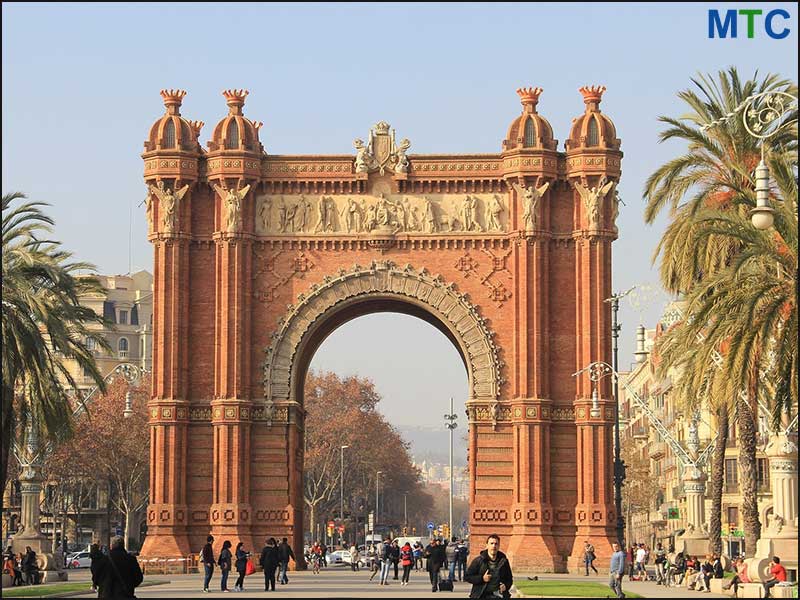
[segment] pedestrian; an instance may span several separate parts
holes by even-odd
[[[622,590],[622,580],[625,573],[626,561],[626,553],[620,549],[619,544],[615,542],[611,545],[613,551],[610,564],[610,571],[609,586],[615,593],[618,598],[624,598],[625,596]]]
[[[378,556],[377,551],[374,544],[372,542],[367,546],[367,550],[366,550],[368,562],[371,572],[369,580],[372,581],[377,573],[379,572]]]
[[[628,570],[629,580],[632,581],[633,580],[635,564],[637,544],[632,545],[634,546],[629,546],[627,551],[626,560],[626,565],[628,565]]]
[[[228,592],[227,583],[228,578],[232,565],[232,554],[230,549],[233,545],[229,540],[225,540],[217,562],[220,567],[221,575],[221,592]]]
[[[682,551],[675,556],[674,563],[671,567],[668,573],[667,578],[671,584],[679,586],[683,583],[686,571],[686,561]],[[675,575],[679,576],[677,583],[674,581]]]
[[[593,563],[596,558],[594,546],[590,542],[589,540],[586,540],[584,550],[585,576],[589,576],[589,568],[591,568],[597,576],[598,571]]]
[[[467,566],[467,561],[469,549],[463,539],[458,542],[459,543],[457,547],[457,559],[458,581],[463,581]]]
[[[237,545],[235,551],[235,566],[238,573],[238,577],[233,591],[243,592],[243,584],[246,574],[248,555],[248,553],[243,549],[244,543],[240,541]]]
[[[101,595],[99,575],[101,562],[104,558],[103,554],[100,551],[100,547],[96,542],[90,545],[90,557],[91,561],[90,566],[90,570],[92,577],[92,591],[96,591]]]
[[[398,581],[399,577],[399,572],[400,550],[397,540],[393,540],[390,547],[389,557],[394,570],[394,575],[393,579]]]
[[[210,535],[207,537],[207,541],[201,552],[201,559],[204,569],[204,575],[203,592],[209,593],[209,584],[213,574],[215,561],[214,560],[213,547],[214,537]]]
[[[657,585],[665,585],[666,577],[666,572],[665,568],[666,560],[666,552],[663,548],[662,544],[658,542],[655,554],[655,558],[654,562],[656,570]]]
[[[350,547],[349,552],[350,553],[351,569],[354,572],[360,569],[358,564],[360,559],[360,554],[354,542]]]
[[[15,574],[14,585],[23,585],[23,577],[22,564],[24,557],[23,553],[19,553],[15,558],[16,567]]]
[[[282,585],[288,584],[289,580],[288,579],[287,573],[289,561],[291,559],[297,561],[291,547],[288,543],[288,539],[283,536],[282,541],[278,547],[280,573],[279,580]]]
[[[426,559],[426,570],[428,571],[433,593],[438,591],[438,587],[440,575],[439,572],[443,565],[446,559],[444,548],[436,537],[431,542],[425,549],[424,555]]]
[[[636,574],[640,581],[647,581],[648,577],[645,565],[646,557],[647,553],[645,549],[644,544],[640,543],[638,548],[636,551]]]
[[[113,537],[108,555],[100,557],[97,569],[98,593],[98,598],[107,599],[135,598],[135,589],[143,582],[143,574],[136,557],[128,553],[124,546],[124,541],[122,537]]]
[[[12,587],[17,585],[17,581],[21,582],[21,578],[18,573],[15,557],[10,547],[9,548],[5,555],[3,565],[3,572],[9,575],[12,580]]]
[[[455,578],[455,571],[457,558],[456,539],[454,536],[449,544],[447,544],[445,548],[445,556],[448,569],[448,579],[452,582]]]
[[[391,542],[388,536],[382,545],[381,554],[381,574],[380,585],[389,585],[388,582],[389,572],[391,564]]]
[[[266,542],[265,546],[262,550],[259,563],[263,568],[264,572],[265,587],[265,591],[270,591],[270,586],[272,591],[275,591],[275,573],[279,563],[279,555],[277,543],[274,538],[269,538]]]
[[[473,584],[469,598],[489,598],[496,597],[511,598],[510,589],[513,583],[513,575],[506,555],[499,550],[500,544],[499,534],[492,534],[487,537],[485,549],[470,563],[465,575],[465,581]]]
[[[409,542],[406,542],[400,551],[400,560],[403,570],[401,585],[408,585],[409,581],[410,572],[414,562],[413,551]]]
[[[320,545],[320,549],[321,565],[327,567],[327,547],[323,541]]]
[[[770,598],[770,591],[772,587],[786,581],[787,577],[786,569],[780,562],[780,557],[774,556],[771,561],[770,566],[770,573],[771,577],[763,583],[764,591],[764,598]]]
[[[422,568],[423,550],[422,544],[416,541],[414,545],[414,550],[415,570],[419,570]]]
[[[26,546],[26,551],[22,563],[22,570],[25,575],[25,581],[27,585],[35,585],[39,583],[39,574],[36,554],[30,546]]]

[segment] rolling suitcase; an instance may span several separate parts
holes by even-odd
[[[453,582],[449,580],[441,580],[438,584],[438,588],[440,592],[443,591],[448,591],[452,592],[453,590]]]

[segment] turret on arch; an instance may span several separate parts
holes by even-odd
[[[551,124],[536,111],[541,88],[520,88],[523,111],[508,130],[500,154],[409,155],[410,140],[397,141],[389,123],[378,122],[351,155],[266,155],[267,133],[242,113],[248,90],[224,91],[228,112],[216,125],[205,153],[196,142],[202,122],[185,120],[177,112],[186,92],[165,92],[166,113],[151,129],[144,155],[150,221],[149,238],[155,246],[153,391],[150,405],[152,468],[145,556],[183,556],[200,550],[209,532],[218,540],[237,538],[253,548],[267,536],[289,536],[299,555],[302,544],[303,409],[301,384],[311,356],[322,339],[343,322],[369,312],[392,310],[420,316],[444,331],[462,355],[469,378],[470,529],[474,537],[498,532],[516,567],[562,571],[579,562],[584,539],[592,539],[601,559],[614,535],[611,433],[615,415],[609,381],[599,382],[600,411],[591,411],[592,383],[571,374],[591,362],[610,358],[610,265],[617,207],[608,186],[619,182],[621,153],[611,119],[599,113],[600,88],[584,88],[586,128],[571,131],[566,154],[558,151]]]

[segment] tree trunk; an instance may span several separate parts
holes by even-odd
[[[12,445],[15,438],[14,423],[13,398],[13,387],[3,385],[2,388],[2,451],[2,487],[0,490],[5,490],[7,481],[9,460],[12,460],[11,451]]]
[[[709,525],[709,533],[711,552],[722,555],[722,536],[721,532],[722,526],[721,518],[722,514],[722,498],[724,482],[724,471],[725,451],[728,439],[729,415],[727,404],[723,403],[716,410],[718,436],[713,450],[710,488],[712,508]]]
[[[309,504],[310,509],[309,513],[309,517],[310,529],[313,535],[316,519],[316,504]]]
[[[756,543],[761,533],[761,525],[759,517],[757,498],[756,428],[756,422],[752,408],[747,400],[741,397],[738,401],[738,430],[740,483],[742,496],[742,521],[744,525],[746,557],[753,557],[756,549]]]
[[[125,528],[124,532],[125,548],[130,550],[131,546],[130,542],[131,538],[131,528],[132,522],[133,512],[126,507],[125,514]]]

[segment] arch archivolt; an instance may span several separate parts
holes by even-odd
[[[424,268],[418,272],[409,264],[399,268],[392,261],[373,261],[367,268],[356,264],[349,272],[341,268],[335,276],[325,276],[322,282],[311,286],[308,293],[299,294],[297,303],[289,306],[286,315],[279,320],[270,345],[267,349],[264,367],[264,394],[267,407],[271,409],[276,404],[295,401],[296,379],[304,341],[309,333],[338,307],[354,301],[376,297],[391,297],[407,301],[423,308],[436,317],[458,343],[468,371],[470,401],[496,403],[502,382],[501,371],[503,363],[499,357],[499,349],[493,340],[494,335],[469,299],[467,294],[457,292],[453,283],[445,283],[439,275],[430,275]]]

